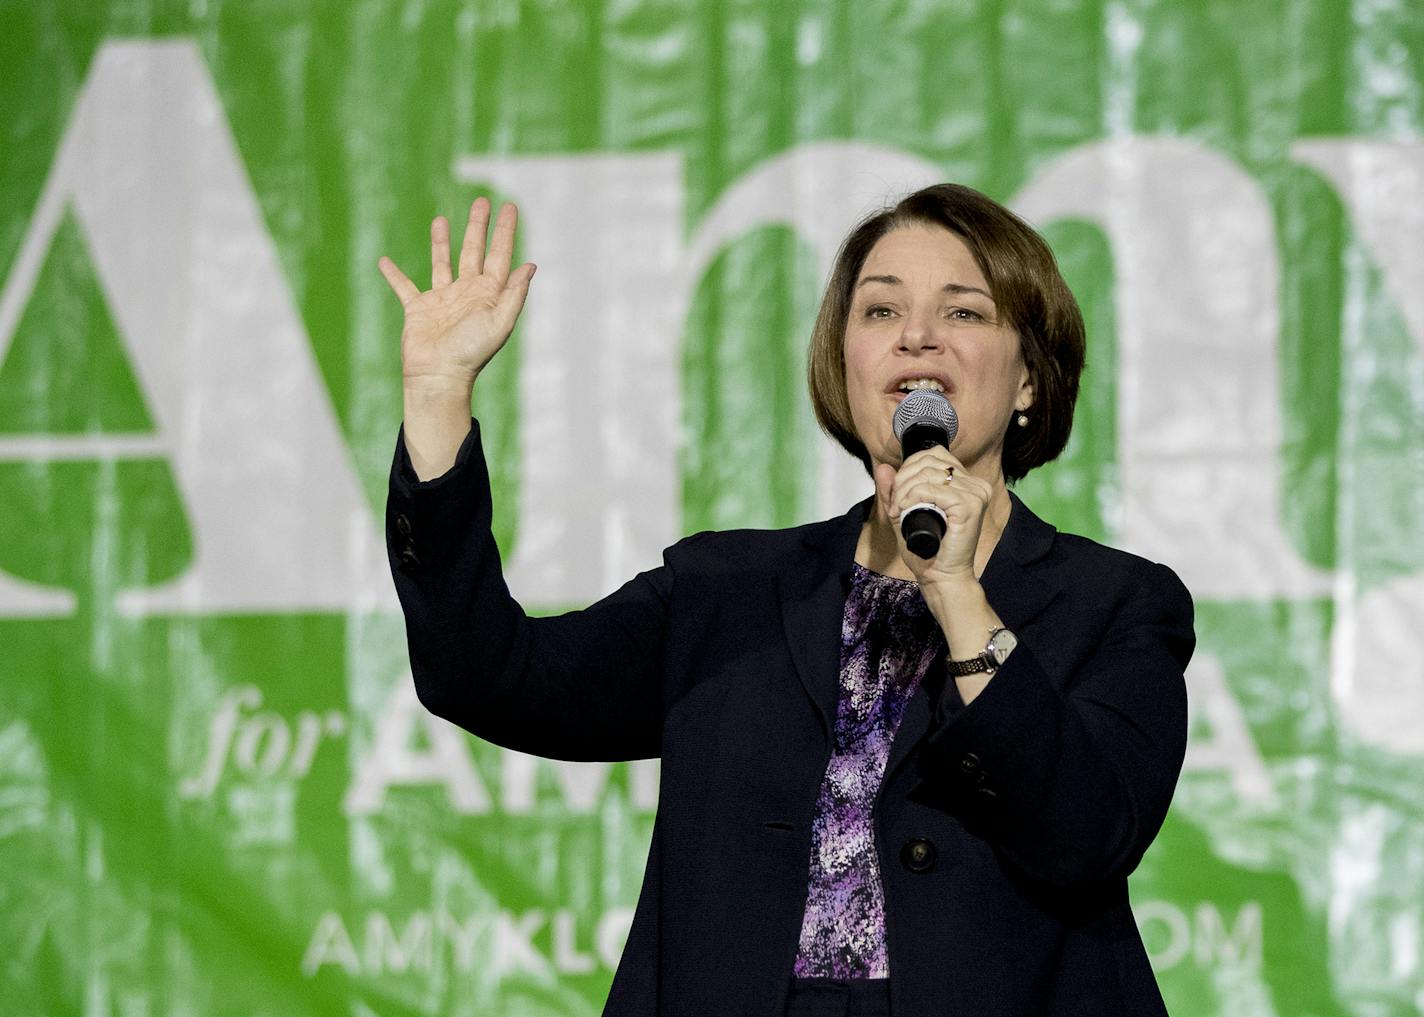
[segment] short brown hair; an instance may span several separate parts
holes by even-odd
[[[822,428],[870,470],[870,456],[854,429],[847,395],[843,346],[853,288],[870,250],[886,234],[905,225],[938,225],[962,238],[985,277],[999,313],[1019,335],[1022,356],[1035,390],[1027,427],[1011,422],[1004,436],[1002,469],[1007,481],[1017,481],[1030,470],[1056,458],[1067,444],[1085,356],[1085,331],[1081,312],[1059,271],[1052,251],[1037,233],[1010,210],[967,186],[945,183],[924,188],[862,220],[848,235],[836,258],[813,329],[808,356],[808,380],[814,412]]]

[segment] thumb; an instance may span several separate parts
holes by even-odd
[[[521,265],[511,273],[497,299],[502,302],[510,300],[517,301],[521,307],[529,288],[530,283],[538,267],[532,262]]]
[[[879,463],[874,466],[874,478],[877,498],[882,509],[888,518],[890,514],[891,500],[896,474],[895,468],[885,463]]]
[[[499,315],[512,330],[515,320],[523,308],[536,267],[533,263],[526,263],[511,273],[503,289],[496,298],[496,307]]]

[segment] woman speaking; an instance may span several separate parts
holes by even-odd
[[[426,708],[488,741],[527,753],[580,761],[662,757],[660,792],[645,880],[604,1014],[652,1017],[891,1014],[901,1017],[1143,1017],[1166,1012],[1128,902],[1127,878],[1164,821],[1184,756],[1187,724],[1183,672],[1194,645],[1191,596],[1168,568],[1057,530],[1033,514],[1006,486],[1063,451],[1085,356],[1082,317],[1043,240],[1011,212],[970,188],[947,184],[926,188],[859,223],[839,251],[811,337],[807,378],[820,425],[868,469],[874,492],[839,518],[789,529],[698,533],[665,550],[663,563],[582,612],[531,619],[508,594],[491,530],[491,491],[470,399],[479,374],[508,338],[535,274],[532,263],[510,270],[517,210],[502,207],[486,252],[490,204],[475,200],[454,274],[447,221],[432,223],[432,288],[423,292],[386,258],[379,266],[403,305],[404,422],[391,471],[386,533],[418,694]],[[939,414],[941,439],[912,449],[897,432],[897,410],[910,398]],[[931,531],[927,544],[906,545],[907,519]]]

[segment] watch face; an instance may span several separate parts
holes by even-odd
[[[1017,645],[1017,639],[1012,632],[1007,629],[1000,629],[993,637],[990,643],[989,651],[997,665],[1002,665],[1012,651]]]

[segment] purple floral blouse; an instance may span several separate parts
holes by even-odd
[[[885,936],[883,891],[875,843],[873,810],[892,742],[906,705],[932,660],[943,647],[942,635],[922,597],[917,583],[877,574],[856,563],[843,618],[840,685],[832,754],[820,789],[812,831],[812,850],[809,889],[794,972],[795,977],[882,978],[889,975]]]

